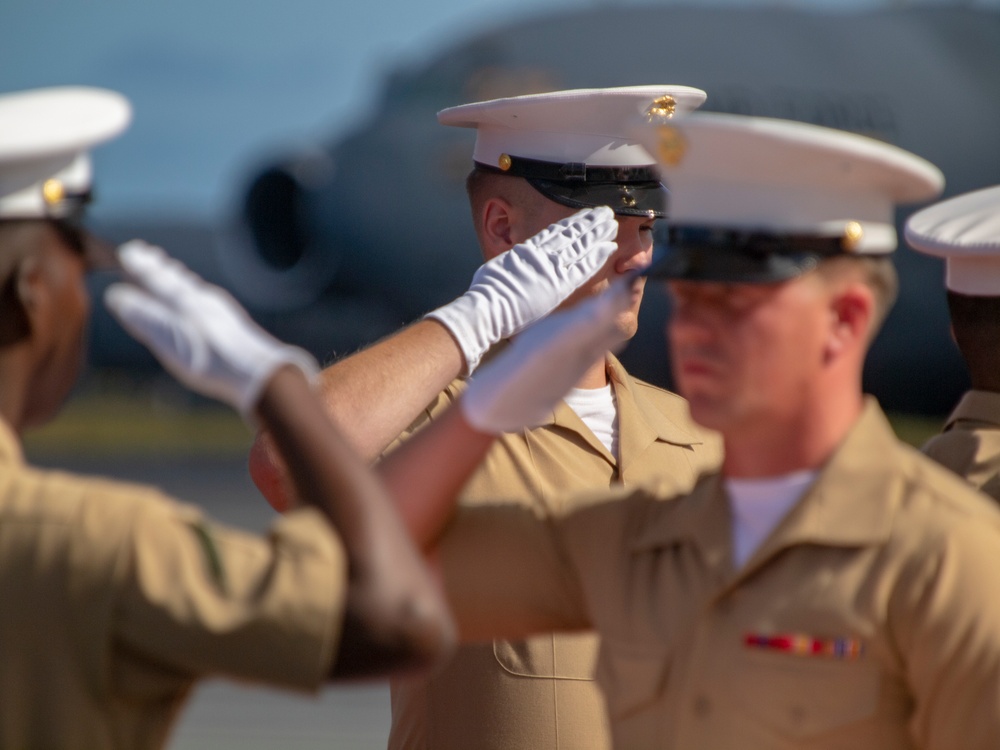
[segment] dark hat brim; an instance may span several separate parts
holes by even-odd
[[[60,235],[67,246],[80,255],[84,261],[87,270],[92,271],[121,270],[120,264],[113,246],[90,231],[77,220],[73,220],[65,219],[46,219]]]
[[[851,253],[844,247],[842,238],[805,235],[788,235],[702,227],[670,227],[663,241],[657,243],[653,261],[644,274],[651,278],[664,279],[756,284],[778,283],[797,277],[815,269],[823,259]]]
[[[608,206],[618,215],[651,218],[665,218],[667,214],[667,201],[669,192],[660,180],[656,165],[610,166],[570,162],[553,162],[503,154],[503,164],[498,167],[476,162],[476,170],[523,178],[544,196],[560,204],[576,209]]]
[[[759,284],[776,283],[794,278],[816,268],[819,261],[815,256],[806,254],[759,257],[750,257],[736,252],[695,250],[690,248],[662,248],[662,252],[658,252],[645,275],[651,278],[662,280],[684,280],[709,282]]]
[[[616,215],[652,218],[666,218],[668,191],[660,182],[631,182],[625,183],[599,182],[559,181],[532,178],[526,178],[529,183],[544,196],[562,205],[574,208],[609,206]]]

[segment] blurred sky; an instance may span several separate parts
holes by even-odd
[[[95,153],[99,200],[93,212],[101,218],[175,216],[214,219],[226,211],[263,155],[297,140],[327,139],[370,114],[388,72],[400,66],[418,65],[459,40],[532,15],[595,5],[647,5],[653,2],[535,0],[203,0],[1,0],[0,5],[0,92],[55,85],[78,84],[105,86],[129,96],[136,110],[130,132]],[[904,5],[903,1],[859,0],[686,0],[685,5],[776,5],[832,11]],[[954,4],[1000,7],[1000,0],[980,0]]]

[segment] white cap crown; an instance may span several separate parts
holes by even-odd
[[[0,95],[0,218],[37,218],[65,216],[87,198],[92,180],[89,152],[91,148],[116,136],[126,129],[131,119],[131,106],[121,94],[107,90],[84,87],[58,87]]]
[[[916,251],[946,259],[946,287],[952,291],[972,296],[1000,296],[1000,186],[993,186],[957,196],[924,209],[910,217],[903,232],[907,241]]]
[[[637,116],[667,116],[684,114],[698,108],[706,99],[705,91],[687,86],[663,85],[569,90],[504,98],[467,104],[446,109],[438,113],[439,122],[445,125],[477,129],[474,161],[496,167],[503,155],[554,162],[574,162],[597,166],[648,166],[656,162],[629,134],[629,126]]]

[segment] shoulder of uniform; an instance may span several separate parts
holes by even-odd
[[[921,452],[939,464],[958,473],[962,473],[975,459],[980,447],[980,440],[975,433],[964,430],[951,430],[931,437],[922,447]]]
[[[988,580],[1000,555],[1000,510],[992,500],[958,477],[907,445],[902,444],[897,465],[901,468],[901,486],[892,521],[892,527],[882,558],[897,568],[896,590],[911,592],[895,599],[906,609],[897,621],[918,624],[922,618],[910,608],[927,599],[925,593],[929,587],[942,591],[942,595],[954,595],[959,589],[955,587],[955,580]],[[974,610],[983,604],[981,588],[965,589],[971,596],[965,602]]]
[[[971,519],[995,526],[1000,533],[1000,507],[990,498],[977,490],[964,479],[927,456],[908,445],[900,444],[900,459],[907,485],[904,497],[904,507],[909,510],[920,511],[939,518],[945,524],[950,517],[956,520]]]
[[[2,511],[5,519],[28,521],[34,524],[62,525],[76,533],[91,534],[96,529],[100,529],[100,537],[109,544],[125,535],[142,514],[180,507],[157,489],[148,486],[100,477],[80,475],[64,471],[25,467],[8,485],[3,497]]]
[[[143,504],[150,501],[157,502],[166,502],[167,498],[162,491],[152,486],[98,475],[85,475],[59,470],[44,471],[36,469],[37,474],[53,489],[88,500],[110,502],[120,507]]]

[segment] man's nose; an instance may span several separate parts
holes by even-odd
[[[614,257],[615,269],[616,273],[621,274],[648,266],[652,259],[653,247],[651,237],[647,239],[644,235],[649,233],[629,232],[624,233],[620,232],[618,238],[618,250]]]

